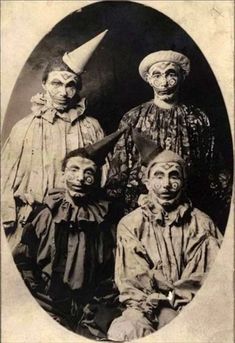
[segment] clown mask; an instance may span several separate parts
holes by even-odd
[[[176,100],[181,80],[183,79],[180,67],[176,64],[171,62],[158,62],[151,66],[148,72],[147,76],[147,80],[151,87],[153,87],[156,98],[164,102],[168,102],[170,103]]]
[[[91,193],[94,189],[95,185],[97,185],[98,173],[97,166],[93,161],[86,158],[79,156],[71,157],[67,162],[64,173],[64,178],[65,184],[69,194],[73,198],[80,198],[85,196]]]
[[[76,74],[66,71],[51,71],[48,76],[47,80],[43,83],[43,87],[46,91],[47,94],[54,108],[60,111],[64,111],[70,107],[76,94],[77,94],[78,79]]]
[[[184,186],[184,180],[182,168],[177,162],[166,162],[158,163],[160,162],[155,163],[153,162],[147,170],[148,178],[146,182],[146,186],[153,200],[156,200],[161,206],[166,207],[170,207],[176,203],[180,197],[182,193]]]

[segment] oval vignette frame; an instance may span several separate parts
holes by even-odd
[[[150,336],[152,339],[155,335],[154,342],[157,342],[157,336],[159,336],[159,340],[161,335],[160,332],[164,332],[172,330],[170,329],[172,328],[173,330],[174,325],[172,325],[176,322],[179,322],[180,325],[180,317],[176,319],[175,319],[173,323],[169,324],[166,328],[160,330],[162,331],[158,332],[157,333],[147,337],[149,342],[150,342]],[[191,309],[196,306],[196,299],[192,304],[187,306],[187,309],[184,310],[184,314],[186,311],[190,312],[189,306]],[[224,253],[225,248],[226,246],[224,241],[222,248],[222,252],[221,250],[219,254],[220,256],[220,260]],[[231,229],[228,233],[228,227],[226,231],[226,235],[225,239],[231,236],[231,232],[230,234]],[[209,284],[210,281],[212,277],[211,278],[211,274],[206,281],[206,284]],[[153,6],[156,6],[155,10],[156,9],[157,9],[161,12],[161,10],[160,5],[158,9],[158,5],[157,3]],[[218,261],[217,265],[220,265],[219,258],[217,258]],[[29,101],[29,97],[28,99],[27,95],[25,101]],[[66,330],[68,336],[72,335]],[[76,335],[72,334],[75,339],[76,337]],[[183,319],[183,314],[182,312],[181,318]],[[141,83],[142,82],[139,78],[139,83]],[[139,100],[139,103],[143,102],[141,101],[143,100]],[[144,5],[147,4],[146,2],[142,4]],[[9,255],[9,262],[11,258]],[[36,306],[32,304],[34,308]],[[151,2],[149,5],[152,6]],[[15,271],[16,270],[13,270],[13,274]],[[197,299],[199,296],[200,295],[197,295]],[[204,284],[203,288],[203,290],[205,286]],[[4,285],[3,287],[3,292],[4,290]],[[47,317],[49,316],[45,313]],[[58,325],[55,322],[56,326]],[[193,79],[192,77],[192,81],[193,83]],[[41,312],[39,308],[39,312]],[[146,339],[143,340],[147,341]],[[215,270],[215,268],[212,269]],[[52,331],[54,329],[53,327]],[[56,328],[55,328],[56,330],[58,329]],[[4,79],[3,82],[5,81]],[[4,237],[3,240],[5,239]],[[202,292],[201,290],[200,293]],[[28,296],[27,294],[26,297]],[[3,323],[4,325],[4,320]],[[52,325],[53,326],[54,322]],[[227,106],[229,106],[228,104]],[[133,105],[132,107],[134,107]],[[77,6],[78,8],[78,5]],[[107,123],[106,124],[107,126]],[[231,252],[231,249],[230,250]],[[177,325],[178,327],[178,324]],[[171,328],[170,327],[171,325]],[[164,337],[164,334],[163,335]],[[166,336],[167,338],[167,335]],[[85,342],[85,339],[84,340]]]

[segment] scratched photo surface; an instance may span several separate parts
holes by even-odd
[[[233,180],[233,153],[231,129],[223,95],[210,65],[196,43],[179,25],[161,12],[142,4],[113,1],[93,3],[67,16],[52,28],[33,50],[22,69],[15,84],[6,112],[2,130],[3,151],[2,222],[15,263],[29,291],[43,309],[57,322],[70,331],[94,340],[127,341],[147,336],[157,331],[174,319],[194,297],[204,282],[223,241],[230,210]],[[86,52],[81,60],[72,52],[88,43]],[[61,59],[67,52],[70,60]],[[48,62],[55,65],[48,70]]]

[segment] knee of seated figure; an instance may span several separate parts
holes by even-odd
[[[171,308],[166,308],[168,307],[161,309],[158,315],[158,330],[169,323],[171,321],[178,315],[178,312]]]
[[[155,331],[151,324],[145,316],[139,311],[139,313],[132,313],[132,311],[126,310],[122,315],[122,316],[117,318],[112,322],[110,327],[108,331],[108,339],[115,341],[128,341],[139,338],[143,337],[154,332]],[[133,316],[130,315],[133,314]]]

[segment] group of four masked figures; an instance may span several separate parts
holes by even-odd
[[[112,341],[124,341],[142,337],[159,329],[175,317],[191,301],[206,277],[221,244],[222,236],[215,223],[203,210],[213,196],[210,186],[210,177],[214,171],[214,139],[208,118],[199,108],[179,103],[180,86],[190,71],[190,60],[184,55],[175,51],[156,51],[146,56],[139,65],[140,76],[152,87],[154,94],[153,99],[131,110],[123,116],[118,131],[104,137],[103,131],[97,120],[87,114],[86,100],[79,97],[81,75],[88,60],[105,35],[105,31],[77,49],[50,61],[43,74],[42,81],[43,92],[32,98],[32,113],[21,120],[14,126],[3,148],[2,159],[2,223],[17,266],[28,288],[43,308],[57,321],[74,332],[96,339],[108,339]],[[222,169],[217,180],[225,178],[221,192],[227,195],[220,208],[228,212],[231,189],[229,173]]]

